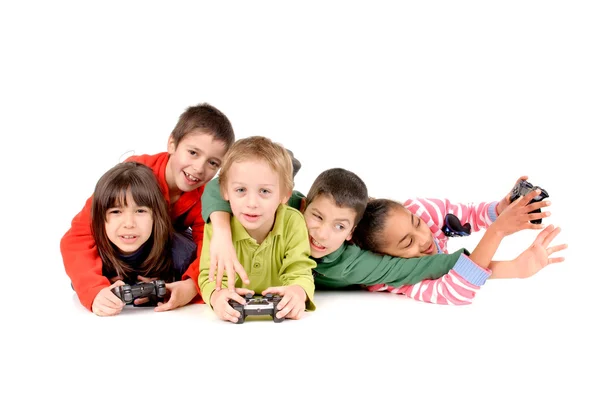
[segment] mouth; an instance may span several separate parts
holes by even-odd
[[[326,250],[326,248],[327,247],[323,246],[311,236],[309,236],[310,243],[311,247],[315,249],[317,251],[321,251],[321,252]]]
[[[137,235],[119,235],[119,238],[125,243],[132,243],[136,241],[138,237]]]
[[[250,222],[254,222],[258,220],[260,217],[260,215],[256,214],[251,214],[243,213],[242,215],[244,219],[245,219]]]
[[[186,182],[190,185],[195,185],[201,182],[201,179],[198,178],[184,171],[182,171],[186,180]]]

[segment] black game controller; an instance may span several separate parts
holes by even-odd
[[[538,186],[534,186],[527,181],[522,180],[515,185],[512,191],[510,198],[510,203],[514,202],[518,198],[526,195],[532,191],[537,189],[541,189],[541,193],[532,199],[528,204],[539,202],[549,197],[547,191]],[[541,218],[539,219],[530,220],[531,223],[536,224],[541,224],[542,220]],[[528,214],[537,213],[541,213],[541,209],[536,209]]]
[[[247,293],[244,297],[246,301],[245,306],[233,300],[229,300],[229,305],[241,314],[236,323],[239,324],[243,323],[247,315],[270,315],[275,323],[283,322],[284,318],[278,318],[274,315],[278,312],[277,307],[282,298],[278,295],[268,294],[264,296],[253,296],[251,293]]]
[[[134,302],[135,299],[149,297],[149,303],[140,306],[154,305],[158,302],[162,302],[167,290],[165,282],[162,280],[157,280],[150,282],[141,282],[131,285],[116,286],[110,290],[126,304],[130,304]]]
[[[460,220],[455,215],[451,214],[447,214],[444,220],[444,224],[441,229],[443,233],[448,237],[454,237],[469,236],[471,233],[471,227],[470,223],[466,223],[463,225],[461,225]]]

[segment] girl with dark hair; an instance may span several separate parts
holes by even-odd
[[[102,288],[93,300],[92,311],[98,315],[115,315],[122,311],[124,304],[111,290],[115,286],[159,279],[169,282],[180,280],[190,263],[195,259],[197,247],[192,240],[174,232],[167,205],[157,180],[149,167],[137,162],[125,162],[117,165],[106,172],[98,181],[92,198],[91,215],[91,228],[98,253],[102,261],[102,275],[110,281],[112,285]],[[147,299],[140,299],[135,304],[141,304]]]

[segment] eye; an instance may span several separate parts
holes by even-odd
[[[234,191],[237,193],[243,193],[245,192],[245,188],[236,188]]]
[[[208,163],[212,166],[210,167],[217,168],[217,170],[220,166],[221,165],[217,162],[215,161],[211,161]]]
[[[340,231],[345,229],[345,226],[342,224],[336,224],[335,227],[337,230],[341,230]]]
[[[322,217],[320,215],[313,213],[313,215],[312,213],[313,217],[319,220],[322,220]]]
[[[121,210],[119,209],[111,209],[107,212],[110,214],[120,214],[121,212]]]
[[[272,193],[267,189],[260,189],[260,193],[264,195],[266,195],[270,193]]]
[[[403,247],[406,249],[412,246],[413,242],[413,239],[411,238],[407,246]]]
[[[193,156],[194,156],[198,153],[196,151],[192,150],[188,150],[188,153]]]
[[[148,213],[149,211],[149,209],[147,208],[139,208],[141,209],[137,209],[136,212],[141,213]]]

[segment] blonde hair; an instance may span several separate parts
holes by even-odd
[[[291,194],[294,185],[293,178],[293,167],[291,157],[285,148],[281,145],[272,141],[268,138],[260,136],[252,136],[238,140],[234,143],[225,156],[219,175],[219,179],[221,195],[224,196],[226,190],[229,170],[234,162],[240,162],[252,159],[263,161],[270,166],[271,169],[279,175],[282,195],[287,195]]]

